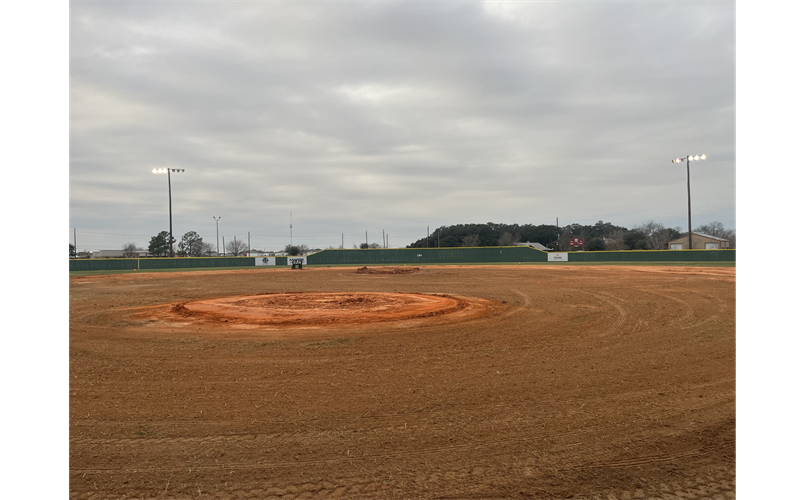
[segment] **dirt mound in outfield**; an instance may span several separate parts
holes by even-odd
[[[405,274],[418,273],[421,271],[419,267],[411,268],[406,267],[402,268],[369,268],[365,266],[360,268],[355,272],[358,274]]]

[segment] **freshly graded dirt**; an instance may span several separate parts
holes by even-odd
[[[70,277],[70,498],[600,498],[735,498],[735,268],[552,266],[427,267],[416,273],[358,274],[356,268],[267,269]]]

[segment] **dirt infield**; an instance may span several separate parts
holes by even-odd
[[[70,278],[70,499],[124,498],[593,498],[602,499],[735,498],[735,268],[563,266],[428,267],[415,272],[358,273],[355,268],[269,269],[104,275]]]

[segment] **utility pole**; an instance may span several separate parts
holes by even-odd
[[[341,249],[345,248],[344,247],[344,235],[342,231],[341,245]]]
[[[76,231],[76,228],[74,228],[74,256],[77,258],[78,251],[77,248]]]
[[[221,236],[222,247],[224,248],[224,256],[226,255],[225,238],[224,236]]]
[[[184,172],[186,169],[178,169],[164,168],[156,169],[156,168],[151,171],[155,174],[168,173],[169,200],[169,217],[170,257],[174,257],[173,241],[172,230],[172,206],[171,183],[171,172],[177,173]]]
[[[367,247],[368,249],[368,229],[365,234],[365,239]]]
[[[292,226],[293,228],[292,221],[292,210],[290,213],[290,246],[293,246],[292,235]]]
[[[385,249],[385,232],[383,229],[382,232],[383,230],[382,235],[382,240],[383,246]]]
[[[247,232],[247,242],[248,247],[247,252],[247,256],[250,256],[251,247],[250,242],[250,232]]]
[[[172,231],[172,212],[171,189],[171,183],[170,168],[167,172],[168,174],[169,196],[169,235],[170,253],[170,257],[173,258],[174,256],[173,240]]]
[[[429,224],[427,227],[426,248],[429,248]]]

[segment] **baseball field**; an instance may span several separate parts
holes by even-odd
[[[642,266],[493,265],[475,266],[267,268],[74,276],[70,278],[69,498],[331,499],[422,498],[735,499],[736,373],[736,267]]]

